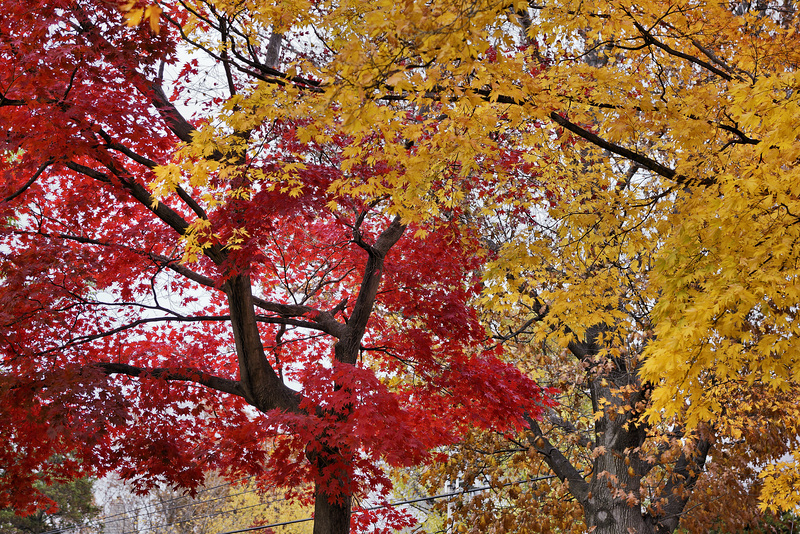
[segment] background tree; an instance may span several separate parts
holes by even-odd
[[[105,511],[101,526],[105,533],[151,532],[163,534],[215,534],[264,525],[309,518],[314,508],[297,504],[285,499],[280,491],[260,489],[251,479],[232,483],[210,473],[193,498],[178,490],[174,490],[167,487],[154,488],[146,494],[139,495],[125,482],[114,477],[104,479],[100,493]],[[311,521],[281,526],[279,532],[290,533],[310,533],[314,527]]]
[[[95,503],[93,491],[94,481],[88,478],[81,478],[70,481],[49,485],[40,484],[38,488],[46,498],[52,502],[52,506],[47,509],[39,509],[34,513],[23,517],[16,514],[14,510],[6,508],[0,511],[0,531],[4,534],[41,534],[45,532],[75,528],[82,526],[92,527],[96,525],[95,521],[101,510]]]

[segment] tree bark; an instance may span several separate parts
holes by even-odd
[[[243,274],[236,274],[225,283],[224,289],[228,298],[232,326],[239,364],[240,382],[248,402],[264,413],[276,408],[286,411],[298,411],[300,396],[284,384],[267,360],[260,337],[255,313],[250,278]]]
[[[313,534],[347,534],[350,530],[352,496],[351,492],[343,492],[332,496],[319,481],[315,485],[315,505]],[[333,448],[326,447],[322,454],[317,454],[313,460],[321,472],[329,463],[329,459],[333,459],[339,451]],[[344,487],[350,487],[350,478],[346,470],[340,470],[336,475],[337,483]]]
[[[317,487],[315,494],[315,500],[314,523],[313,534],[344,534],[348,532],[350,528],[351,506],[352,497],[348,495],[346,499],[339,497],[342,502],[337,502]]]
[[[590,394],[595,419],[593,433],[582,435],[576,441],[591,450],[594,459],[589,473],[580,473],[566,456],[553,445],[536,421],[528,418],[530,443],[556,475],[568,484],[569,491],[582,507],[587,528],[594,534],[669,534],[676,531],[694,485],[701,474],[711,446],[710,436],[694,437],[694,447],[685,447],[674,463],[668,481],[654,498],[660,504],[643,503],[641,493],[642,481],[646,475],[659,466],[659,460],[645,460],[641,448],[647,438],[648,426],[640,417],[647,400],[649,386],[640,380],[638,367],[627,360],[611,356],[597,357],[601,352],[604,334],[609,331],[603,324],[589,329],[584,340],[570,343],[569,350],[586,368],[586,385]],[[553,414],[552,425],[574,435],[579,432]]]

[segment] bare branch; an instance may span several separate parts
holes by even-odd
[[[341,337],[344,333],[345,325],[335,319],[335,315],[340,311],[344,304],[340,303],[330,311],[326,311],[303,305],[283,304],[269,301],[253,295],[252,300],[255,306],[278,315],[278,317],[257,316],[260,322],[290,325],[318,330],[337,338]],[[150,253],[149,256],[171,270],[205,287],[221,290],[223,289],[211,278],[191,270],[185,265],[161,255]],[[308,317],[308,321],[298,321],[288,319],[295,317]]]
[[[30,187],[41,175],[49,166],[53,164],[54,158],[51,157],[41,165],[28,181],[18,190],[14,193],[2,200],[7,203],[20,195]]]
[[[89,366],[98,369],[109,375],[120,374],[133,377],[161,379],[172,381],[179,381],[190,382],[205,386],[212,389],[245,398],[244,391],[238,381],[223,378],[212,375],[195,368],[186,367],[178,368],[154,368],[148,369],[120,363],[108,363],[103,362],[93,364]]]
[[[528,439],[532,447],[543,456],[544,460],[560,480],[568,482],[570,493],[585,507],[589,505],[589,496],[590,488],[583,476],[560,451],[549,442],[544,436],[537,422],[526,413],[525,418],[529,426],[530,431]]]
[[[76,337],[69,340],[65,343],[56,347],[41,352],[38,354],[47,354],[63,350],[67,348],[112,336],[117,334],[137,327],[146,324],[162,322],[212,322],[229,320],[231,316],[174,316],[170,317],[160,317],[139,319],[117,327],[110,330]]]

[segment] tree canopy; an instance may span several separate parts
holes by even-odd
[[[207,468],[234,475],[258,473],[282,485],[316,482],[316,532],[343,532],[349,523],[350,495],[390,484],[379,465],[408,465],[423,460],[432,447],[454,442],[471,424],[504,432],[526,431],[530,447],[564,481],[596,533],[645,524],[655,531],[673,531],[713,450],[762,467],[796,446],[798,194],[797,18],[791,2],[549,2],[355,1],[274,3],[183,0],[173,2],[9,1],[0,32],[0,116],[5,129],[2,192],[2,402],[3,502],[30,503],[30,473],[55,452],[73,451],[77,460],[60,471],[117,471],[128,478],[196,486]],[[514,343],[522,343],[520,367],[543,379],[533,363],[570,359],[589,419],[562,425],[547,392],[507,361]],[[763,470],[765,506],[795,506],[797,466],[790,462]],[[542,415],[561,432],[589,431],[591,458],[582,463],[564,455],[536,420]],[[667,462],[670,482],[641,483]],[[650,486],[665,490],[654,502],[641,495]]]
[[[254,100],[287,86],[262,80],[274,67],[259,63],[253,72],[242,72],[223,59],[230,35],[259,35],[266,30],[256,16],[244,25],[213,4],[171,6],[157,34],[152,27],[127,27],[120,6],[104,2],[8,4],[12,22],[2,29],[3,204],[2,299],[3,350],[2,379],[2,502],[31,510],[38,505],[34,478],[114,471],[145,488],[161,482],[193,489],[212,468],[234,477],[253,473],[297,493],[312,485],[317,532],[347,531],[352,496],[370,491],[387,494],[391,485],[381,466],[421,462],[433,446],[451,442],[470,424],[510,429],[524,425],[523,414],[539,414],[548,397],[529,378],[501,360],[470,304],[478,292],[479,237],[456,224],[453,214],[413,222],[394,212],[396,201],[383,192],[355,191],[337,184],[411,172],[371,157],[356,165],[344,155],[361,142],[334,120],[326,127],[310,108],[303,116],[267,117],[275,105],[262,106]],[[179,60],[182,42],[221,65],[224,97],[214,93],[213,66],[187,61],[167,90],[164,71]],[[195,118],[187,119],[174,103],[197,98]],[[273,31],[267,54],[293,50]],[[315,123],[327,137],[312,140],[304,132]],[[61,452],[72,460],[46,467],[46,459]],[[295,87],[297,109],[307,100]]]

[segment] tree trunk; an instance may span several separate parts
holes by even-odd
[[[599,476],[595,477],[590,484],[590,496],[584,507],[584,515],[588,528],[594,528],[593,534],[653,534],[652,524],[643,516],[639,500],[640,477],[628,471],[631,457],[616,453],[600,455],[595,464]]]
[[[317,484],[315,495],[315,505],[313,534],[348,534],[350,527],[351,505],[352,499],[350,495],[340,495],[333,499],[327,494],[320,490],[319,484]]]
[[[593,534],[653,534],[652,526],[646,521],[637,507],[633,508],[622,502],[605,502],[609,499],[596,499],[596,505],[586,507],[584,516],[588,527]]]
[[[353,238],[355,243],[369,253],[365,267],[361,285],[351,314],[344,331],[336,343],[334,349],[334,357],[337,361],[351,365],[356,364],[368,320],[372,313],[383,272],[385,257],[391,248],[402,236],[406,227],[401,221],[399,217],[395,217],[391,223],[380,235],[372,247],[363,241],[360,231],[360,226],[367,212],[363,212],[359,217],[353,230]],[[333,498],[321,488],[318,481],[315,488],[315,509],[313,534],[348,534],[350,529],[352,494],[350,476],[344,469],[336,474],[340,489]],[[330,445],[323,448],[322,452],[308,458],[316,463],[319,473],[323,474],[330,461],[334,461],[346,451]],[[344,420],[350,416],[353,406],[345,405],[336,415]],[[344,387],[340,384],[334,384],[336,389]]]
[[[583,342],[571,342],[568,349],[586,368],[586,384],[590,393],[594,422],[592,434],[583,433],[554,413],[548,420],[592,452],[594,458],[589,475],[578,470],[562,452],[550,441],[536,421],[527,417],[530,430],[529,441],[556,475],[568,485],[569,491],[582,507],[588,529],[594,534],[669,534],[676,531],[693,488],[703,470],[711,445],[711,435],[707,432],[686,436],[679,427],[662,435],[671,441],[662,451],[652,446],[649,452],[641,449],[648,437],[648,423],[640,418],[648,400],[649,386],[641,381],[638,366],[623,358],[605,354],[600,360],[603,335],[608,331],[604,324],[589,329]],[[648,507],[642,505],[642,480],[654,469],[664,469],[664,483],[657,488]],[[671,448],[676,456],[662,458]]]

